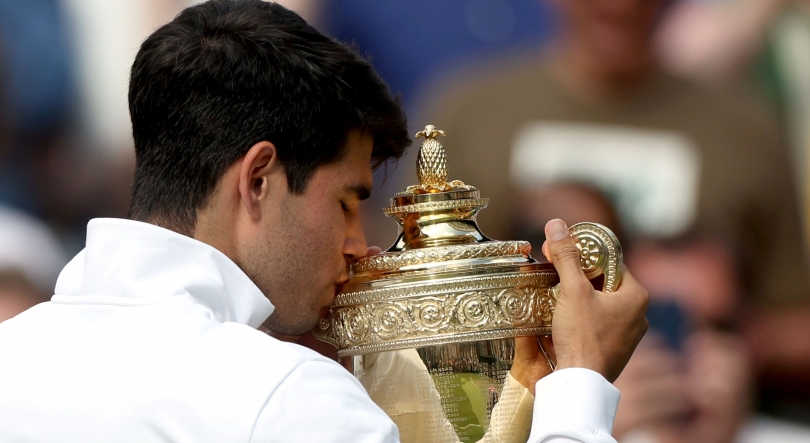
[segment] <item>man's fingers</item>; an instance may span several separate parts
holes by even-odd
[[[632,298],[626,300],[637,308],[637,313],[642,315],[646,312],[649,302],[649,296],[646,290],[641,285],[632,275],[626,267],[623,267],[622,274],[622,282],[615,294],[622,297],[628,297],[632,295]],[[644,331],[645,333],[647,329],[645,325]]]
[[[515,350],[515,358],[520,358],[528,360],[533,360],[537,358],[540,353],[536,337],[532,336],[518,336],[514,338]]]
[[[382,253],[382,249],[380,247],[376,246],[372,246],[368,247],[366,256],[373,256]]]
[[[581,267],[580,260],[580,255],[571,238],[567,227],[563,221],[559,219],[555,219],[548,222],[545,227],[546,241],[545,245],[549,253],[547,258],[553,263],[560,277],[563,287],[573,284],[579,284],[582,282],[588,282]]]
[[[519,336],[514,338],[515,352],[512,366],[510,372],[514,378],[534,394],[534,387],[538,380],[553,372],[552,366],[548,361],[545,356],[540,350],[536,336]]]

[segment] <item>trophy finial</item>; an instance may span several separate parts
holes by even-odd
[[[422,144],[417,157],[417,176],[423,188],[430,189],[444,190],[447,186],[447,161],[444,147],[435,139],[440,135],[445,136],[444,132],[435,128],[433,125],[427,125],[424,130],[416,134],[416,138],[424,137],[425,141]]]
[[[434,125],[427,125],[423,131],[418,132],[415,136],[417,138],[425,137],[427,139],[435,139],[438,135],[444,136],[446,135],[444,131],[436,129]]]

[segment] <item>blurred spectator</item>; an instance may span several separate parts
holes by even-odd
[[[737,332],[741,298],[733,256],[718,243],[700,239],[676,242],[643,244],[628,253],[628,264],[635,276],[649,291],[651,298],[649,311],[650,331],[615,384],[623,392],[614,427],[614,434],[621,443],[679,443],[694,442],[717,443],[789,443],[810,441],[810,429],[754,414],[752,409],[753,375],[749,349]]]
[[[724,89],[712,89],[668,74],[658,67],[654,55],[654,36],[666,3],[658,0],[555,0],[563,23],[557,44],[544,54],[457,73],[427,92],[423,118],[448,134],[446,143],[450,177],[479,187],[491,206],[478,217],[485,234],[497,238],[512,238],[515,221],[524,215],[513,213],[520,190],[537,188],[551,182],[578,181],[596,186],[611,198],[628,233],[638,238],[667,239],[698,231],[730,248],[740,269],[742,290],[747,300],[760,306],[757,316],[774,306],[807,303],[810,293],[797,200],[788,155],[775,119],[741,93],[730,94]],[[810,350],[792,347],[783,366],[810,361]],[[768,328],[768,348],[796,338]],[[767,324],[778,325],[779,313]],[[805,386],[810,373],[803,365]]]
[[[59,0],[32,0],[23,2],[15,0],[0,0],[0,91],[0,96],[4,100],[6,109],[0,112],[0,116],[7,131],[3,149],[0,149],[0,201],[13,206],[39,212],[43,210],[41,162],[46,151],[52,147],[63,130],[69,118],[75,96],[73,84],[72,65],[68,31]]]
[[[665,18],[657,39],[658,54],[662,64],[670,70],[708,84],[725,85],[756,80],[760,87],[772,97],[784,115],[794,161],[794,169],[801,187],[805,211],[810,210],[810,182],[807,177],[810,166],[810,77],[810,14],[810,1],[764,0],[681,0]],[[810,216],[805,216],[805,230],[810,234]]]
[[[0,321],[5,320],[40,302],[47,301],[53,293],[53,289],[58,275],[62,268],[67,262],[67,257],[52,232],[42,223],[22,213],[0,206]]]
[[[741,319],[741,291],[733,258],[720,243],[699,238],[646,242],[625,249],[628,264],[634,275],[649,291],[651,300],[647,315],[650,322],[650,331],[634,354],[623,373],[615,383],[622,393],[614,427],[614,435],[620,443],[796,443],[810,440],[810,429],[754,414],[752,407],[753,371],[747,346],[736,331]],[[518,201],[522,219],[516,221],[525,238],[536,238],[542,230],[542,221],[559,216],[570,225],[584,221],[597,221],[619,233],[621,229],[610,201],[597,190],[587,185],[569,182],[557,183],[522,193]]]
[[[562,12],[563,28],[555,49],[544,55],[480,68],[475,75],[457,75],[438,85],[428,97],[426,120],[446,131],[450,176],[479,187],[490,199],[490,208],[479,215],[485,232],[496,238],[509,237],[516,189],[529,189],[553,181],[574,180],[589,183],[605,191],[617,205],[620,219],[630,233],[643,237],[664,238],[677,236],[697,227],[733,247],[744,267],[745,291],[754,300],[788,302],[808,298],[805,258],[797,243],[802,241],[796,195],[785,150],[778,129],[772,118],[741,96],[729,96],[668,75],[657,68],[653,56],[653,33],[663,5],[658,1],[627,0],[619,1],[555,1]]]

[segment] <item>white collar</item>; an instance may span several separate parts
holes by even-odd
[[[57,281],[55,295],[52,301],[59,303],[88,303],[137,304],[189,298],[195,303],[205,306],[219,322],[231,321],[257,327],[273,313],[274,306],[242,270],[226,256],[215,248],[191,238],[151,224],[123,219],[95,219],[88,222],[86,247],[64,268]]]

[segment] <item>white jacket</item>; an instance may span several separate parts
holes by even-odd
[[[273,305],[235,264],[216,249],[188,237],[149,224],[125,220],[99,219],[89,222],[86,248],[62,270],[51,302],[41,304],[0,325],[0,442],[398,442],[397,426],[371,400],[359,382],[340,365],[308,349],[271,338],[255,329],[273,312]],[[581,368],[557,371],[537,383],[531,442],[613,442],[609,436],[619,392],[598,374]]]

